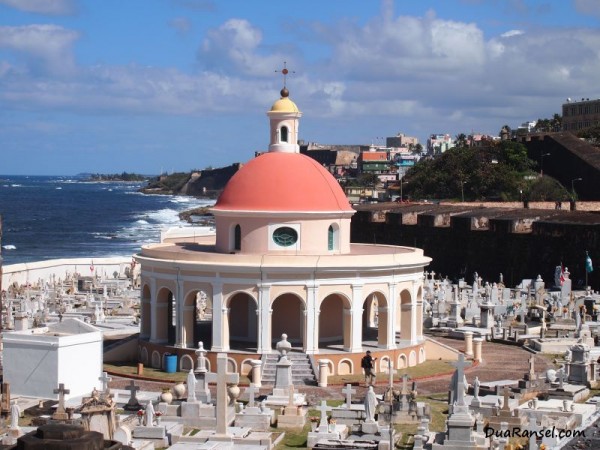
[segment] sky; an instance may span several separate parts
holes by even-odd
[[[291,72],[286,80],[290,95],[301,111],[300,140],[323,144],[383,144],[385,137],[403,133],[424,140],[432,133],[484,133],[497,135],[504,124],[514,127],[528,120],[553,116],[567,98],[600,98],[600,0],[168,0],[0,0],[0,175],[73,175],[84,172],[105,173],[133,172],[147,174],[218,167],[248,160],[268,147],[269,127],[266,112],[279,96],[284,60]]]

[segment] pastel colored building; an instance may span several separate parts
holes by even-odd
[[[354,212],[338,182],[321,164],[299,152],[298,133],[301,113],[285,88],[268,113],[270,124],[269,150],[247,163],[232,177],[212,210],[215,217],[216,234],[208,236],[190,235],[143,247],[136,259],[141,265],[141,328],[138,357],[146,364],[161,366],[166,352],[179,354],[179,367],[187,369],[193,366],[193,350],[202,340],[212,362],[215,352],[227,352],[236,369],[243,373],[249,369],[248,361],[272,352],[284,332],[297,350],[328,362],[331,374],[361,373],[359,359],[367,348],[380,355],[379,364],[391,357],[397,367],[418,364],[426,359],[422,330],[423,271],[430,261],[419,248],[350,243],[350,222]]]

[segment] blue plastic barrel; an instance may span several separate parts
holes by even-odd
[[[173,355],[169,354],[170,355],[165,355],[165,372],[168,373],[175,373],[177,370],[177,355]]]

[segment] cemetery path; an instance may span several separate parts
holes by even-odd
[[[481,382],[503,380],[519,380],[528,370],[528,359],[532,354],[516,346],[511,346],[484,341],[482,349],[483,361],[474,367],[466,368],[466,378],[471,383],[476,375]],[[341,391],[342,387],[337,385],[324,388],[313,386],[296,386],[297,391],[306,394],[309,405],[317,405],[323,398],[343,400],[344,396]],[[417,380],[418,395],[427,395],[436,393],[447,392],[449,383],[450,375],[446,374]],[[174,383],[139,380],[135,381],[142,391],[153,391],[160,392],[163,387],[171,387]],[[535,355],[535,370],[539,375],[552,366],[550,361],[543,356]],[[438,341],[460,351],[464,349],[464,341],[440,337],[435,337]],[[122,389],[131,382],[129,378],[113,376],[113,380],[109,383],[111,388]],[[381,394],[385,391],[387,384],[387,377],[379,377],[379,383],[375,388],[376,394]],[[356,396],[363,399],[367,391],[365,386],[352,386],[356,391]],[[260,390],[261,395],[271,394],[272,386],[263,386]],[[215,387],[211,385],[211,390],[214,394]]]
[[[483,361],[474,367],[470,367],[465,370],[467,380],[471,383],[476,375],[481,382],[504,380],[517,380],[522,378],[524,374],[528,372],[529,365],[528,360],[532,354],[518,346],[513,346],[484,341],[482,348],[482,355]],[[429,394],[448,391],[450,376],[434,377],[418,381],[418,389],[420,394]],[[545,372],[548,368],[552,367],[550,362],[545,356],[534,355],[535,372],[539,374]],[[464,341],[455,339],[435,337],[438,341],[458,350],[464,350]]]
[[[470,367],[465,370],[467,380],[471,383],[476,375],[480,381],[515,380],[521,379],[529,369],[528,359],[533,354],[517,346],[511,346],[484,341],[482,349],[483,361],[474,367]],[[311,404],[318,404],[324,398],[341,400],[345,397],[341,393],[342,386],[331,386],[324,388],[305,386],[299,386],[297,390],[307,394],[307,401]],[[451,375],[433,376],[417,380],[417,389],[420,395],[427,395],[438,393],[447,392]],[[540,374],[553,366],[545,356],[534,355],[535,372]],[[442,343],[458,350],[464,350],[464,341],[455,339],[435,337]],[[387,384],[387,377],[378,377],[380,381],[375,389],[377,394],[381,394],[385,391]],[[359,398],[364,398],[366,391],[366,386],[352,386],[357,391],[355,395]]]

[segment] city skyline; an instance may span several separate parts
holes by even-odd
[[[132,172],[155,174],[161,171],[185,171],[246,161],[268,147],[268,122],[265,114],[284,83],[279,72],[285,60],[291,72],[287,82],[292,97],[304,114],[300,127],[300,139],[323,144],[369,144],[400,132],[419,137],[422,145],[430,133],[484,133],[496,135],[505,123],[514,128],[523,122],[560,113],[565,98],[598,98],[597,74],[600,70],[600,13],[594,0],[553,1],[533,0],[443,0],[416,2],[390,1],[298,2],[175,0],[117,2],[82,0],[0,0],[0,135],[1,173],[30,175]]]

